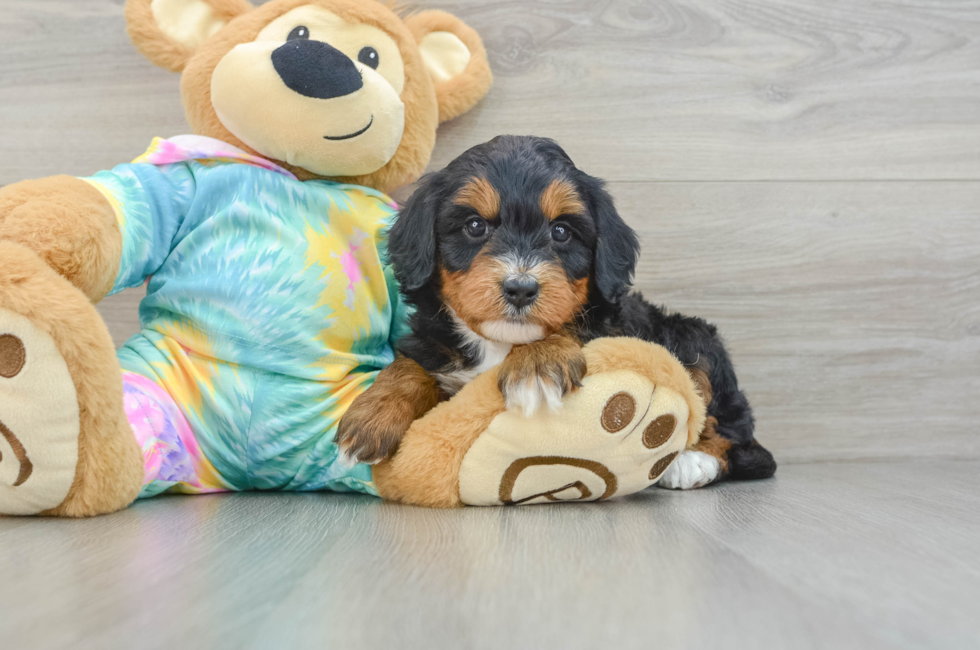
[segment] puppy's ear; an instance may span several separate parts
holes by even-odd
[[[192,56],[203,43],[232,19],[254,9],[247,0],[126,0],[125,13],[128,32],[136,48],[155,65],[174,72],[182,71]]]
[[[604,299],[615,304],[628,290],[631,284],[639,252],[639,243],[635,232],[625,223],[616,210],[613,199],[605,189],[602,180],[589,177],[589,204],[596,227],[597,239],[594,264],[596,285]]]
[[[441,184],[437,175],[431,174],[421,178],[418,187],[401,209],[388,235],[389,258],[394,267],[396,277],[403,290],[417,290],[429,281],[435,270],[436,244],[435,221],[442,195]]]

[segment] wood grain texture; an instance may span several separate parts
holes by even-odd
[[[0,519],[0,634],[9,648],[314,648],[523,648],[539,650],[609,647],[626,650],[656,648],[975,648],[980,629],[975,610],[980,593],[980,562],[975,551],[980,532],[980,464],[972,461],[794,464],[772,481],[723,485],[688,493],[648,490],[614,503],[437,511],[387,504],[370,497],[332,494],[158,497],[111,516],[85,521]]]
[[[785,462],[841,458],[945,456],[980,458],[980,399],[980,210],[980,185],[973,183],[614,183],[610,187],[625,218],[639,231],[644,247],[636,283],[648,299],[681,312],[700,315],[717,324],[730,347],[742,385],[756,409],[758,437]]]
[[[700,0],[563,0],[559,1],[437,0],[418,4],[457,12],[484,36],[498,81],[492,93],[474,112],[445,127],[433,163],[438,168],[468,146],[505,132],[553,136],[575,156],[592,155],[596,174],[615,180],[930,179],[980,179],[980,88],[975,67],[980,57],[980,2],[958,0],[856,0],[848,3],[819,0],[735,0],[723,3]],[[141,154],[151,137],[184,132],[177,76],[151,67],[130,46],[121,23],[122,0],[3,0],[0,22],[0,113],[6,154],[0,162],[0,183],[55,173],[87,174]]]

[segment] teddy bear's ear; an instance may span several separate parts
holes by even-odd
[[[484,46],[478,34],[455,16],[441,11],[424,11],[409,16],[405,21],[419,46],[424,63],[434,83],[438,102],[440,121],[446,121],[466,112],[485,96],[492,83],[492,75]]]
[[[154,64],[174,72],[181,72],[193,54],[204,42],[232,19],[253,9],[248,0],[127,0],[125,7],[127,30],[137,49]]]

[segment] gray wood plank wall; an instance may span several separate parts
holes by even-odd
[[[651,300],[717,321],[729,342],[744,386],[756,406],[759,436],[783,462],[889,457],[980,457],[980,31],[980,2],[963,0],[769,0],[430,1],[418,5],[443,8],[464,17],[485,39],[498,82],[479,108],[443,127],[432,165],[436,169],[468,147],[503,132],[554,136],[585,170],[608,179],[624,217],[641,233],[645,249],[636,284]],[[125,37],[121,0],[0,0],[0,183],[59,173],[85,175],[141,154],[153,136],[185,133],[177,76],[154,68],[137,54]],[[136,330],[138,291],[107,299],[100,307],[118,343]]]

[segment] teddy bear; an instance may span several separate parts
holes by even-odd
[[[256,8],[246,0],[126,0],[125,15],[129,36],[151,63],[181,74],[181,94],[192,135],[155,140],[135,161],[83,178],[61,176],[21,182],[0,189],[0,514],[80,517],[109,513],[163,492],[198,493],[271,489],[353,491],[434,507],[601,500],[643,489],[656,481],[679,451],[694,445],[705,422],[704,401],[695,382],[665,349],[633,339],[601,339],[586,346],[589,374],[559,412],[528,417],[505,409],[492,369],[412,425],[397,455],[375,466],[345,462],[334,441],[338,420],[394,356],[392,343],[406,327],[406,310],[388,260],[385,232],[398,208],[386,193],[417,180],[430,161],[438,124],[470,110],[489,90],[493,78],[480,37],[460,20],[439,10],[402,14],[374,0],[272,0]],[[117,351],[94,305],[106,295],[146,283],[148,293],[140,306],[141,330]]]

